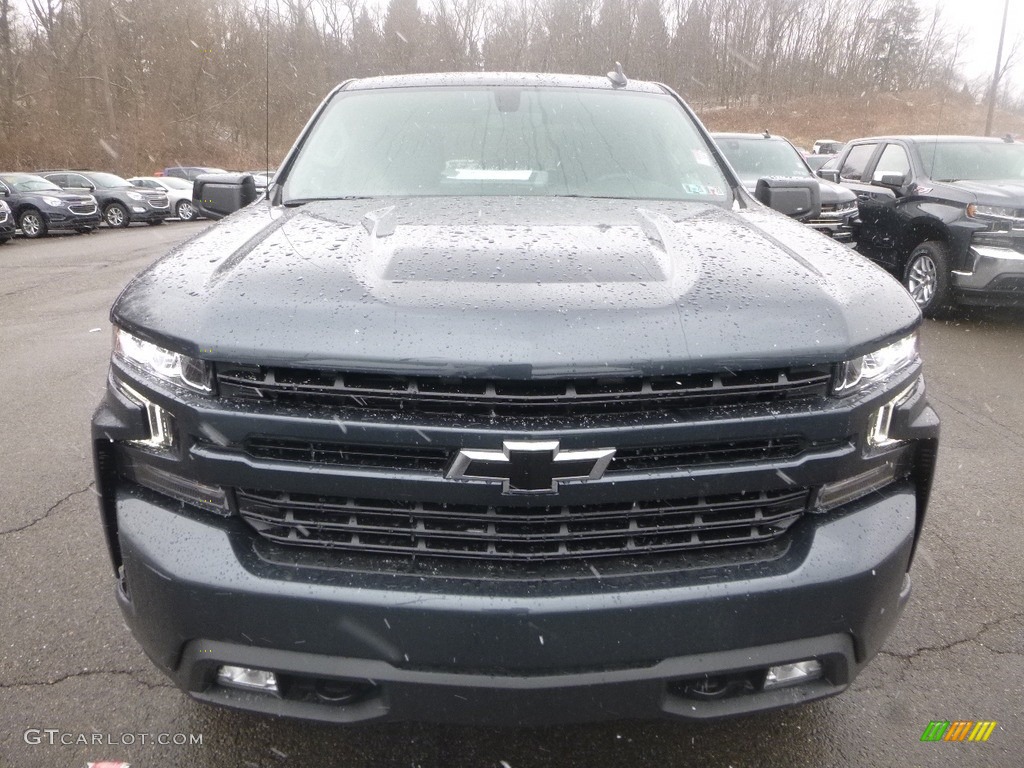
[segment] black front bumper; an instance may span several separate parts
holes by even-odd
[[[77,230],[98,228],[103,218],[98,208],[94,212],[87,214],[78,214],[63,208],[43,208],[42,211],[49,229],[72,229]]]
[[[229,488],[279,488],[373,499],[430,498],[468,504],[502,502],[500,487],[450,481],[427,473],[345,468],[253,458],[232,448],[251,434],[345,435],[368,443],[407,441],[415,434],[433,444],[522,437],[507,430],[423,423],[415,428],[271,408],[223,408],[215,399],[177,394],[151,382],[132,381],[130,386],[175,415],[181,435],[211,435],[218,443],[185,440],[171,456],[126,442],[146,436],[144,413],[125,397],[116,365],[92,427],[102,514],[127,623],[151,659],[193,697],[213,703],[276,714],[340,722],[387,719],[522,724],[632,717],[706,718],[772,708],[841,692],[883,644],[909,595],[908,568],[924,520],[939,426],[920,386],[891,418],[896,447],[872,452],[859,442],[872,413],[920,375],[915,369],[885,392],[830,403],[818,412],[794,408],[723,418],[558,431],[561,437],[620,445],[660,441],[670,445],[704,436],[799,432],[824,443],[797,458],[697,469],[639,471],[561,488],[565,504],[686,496],[691,493],[794,485],[818,487],[891,462],[905,469],[896,483],[828,512],[807,511],[781,538],[748,545],[648,559],[620,558],[528,568],[422,562],[386,567],[384,557],[314,551],[268,541],[242,520],[233,506],[220,515],[178,502],[132,482],[132,464],[147,464]],[[271,670],[282,682],[281,696],[235,690],[216,683],[221,664]],[[766,667],[808,659],[822,663],[823,679],[790,688],[761,690]],[[352,693],[325,702],[315,687],[352,686]],[[711,696],[699,685],[708,678],[728,691]]]
[[[212,703],[282,715],[341,722],[383,719],[523,724],[633,717],[707,718],[775,708],[841,692],[880,647],[900,614],[910,591],[907,571],[915,538],[917,497],[908,482],[839,514],[812,516],[802,521],[779,559],[737,566],[625,577],[602,576],[543,583],[466,580],[303,569],[268,561],[240,521],[184,512],[144,491],[120,490],[116,500],[125,589],[118,589],[119,601],[132,631],[154,662],[193,697]],[[223,664],[273,670],[281,680],[367,683],[354,701],[338,704],[229,689],[216,684],[216,670]],[[686,681],[763,671],[768,666],[806,659],[822,661],[826,678],[807,685],[712,699],[684,692]]]
[[[162,221],[172,216],[169,207],[158,209],[150,207],[148,204],[141,204],[136,203],[128,208],[129,221],[132,223],[147,223],[155,221]],[[135,210],[137,208],[145,208],[142,212]]]

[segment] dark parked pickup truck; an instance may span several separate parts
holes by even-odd
[[[759,179],[766,177],[800,178],[814,180],[819,186],[820,209],[816,214],[799,216],[799,220],[818,231],[842,242],[852,242],[858,207],[856,195],[841,185],[816,177],[800,152],[786,138],[770,135],[767,131],[761,134],[727,133],[713,133],[712,136],[748,192],[755,193]]]
[[[942,136],[894,136],[854,140],[819,172],[822,176],[845,183],[859,194],[860,223],[857,249],[899,276],[925,315],[932,315],[954,304],[1024,306],[1024,144],[997,138]]]
[[[939,427],[927,400],[917,344],[918,308],[896,281],[860,256],[752,200],[689,108],[666,86],[612,78],[474,73],[375,78],[345,82],[323,101],[264,196],[164,257],[130,283],[112,308],[115,340],[106,394],[92,422],[98,491],[119,603],[129,626],[154,663],[195,699],[236,708],[326,721],[423,720],[514,724],[629,717],[706,718],[790,705],[841,692],[881,647],[910,595],[909,569],[926,512]],[[781,207],[809,192],[810,182],[765,191]]]

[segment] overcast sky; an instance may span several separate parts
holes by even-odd
[[[1004,4],[1004,0],[921,0],[920,7],[926,14],[936,7],[941,9],[942,18],[949,20],[953,28],[964,27],[971,36],[961,56],[963,73],[970,78],[982,76],[991,78],[994,69]],[[1024,34],[1024,4],[1019,0],[1010,0],[1006,36],[1003,55],[1007,55],[1015,40]],[[1016,91],[1024,87],[1024,59],[1008,74],[1011,87]],[[1022,60],[1024,57],[1024,43],[1022,43]]]

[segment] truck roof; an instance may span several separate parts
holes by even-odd
[[[538,73],[500,72],[458,72],[450,73],[417,74],[369,77],[347,81],[340,86],[346,90],[364,90],[390,88],[459,86],[501,86],[583,88],[654,93],[667,93],[667,87],[656,83],[638,80],[629,80],[625,86],[615,87],[607,77]]]

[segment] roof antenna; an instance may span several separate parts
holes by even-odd
[[[763,138],[768,139],[772,138],[771,135],[767,129],[763,129],[762,134]]]
[[[265,161],[266,175],[264,179],[266,186],[264,191],[266,200],[270,198],[270,170],[269,155],[270,133],[269,102],[270,78],[270,23],[269,0],[265,0],[265,24],[266,46],[265,54],[266,58],[265,67],[265,131]]]
[[[1014,138],[1012,134],[1006,133],[1002,140],[1006,143],[1014,143]]]
[[[622,64],[618,60],[615,64],[615,70],[607,73],[607,76],[614,88],[620,88],[625,87],[628,83],[627,77],[624,75]]]

